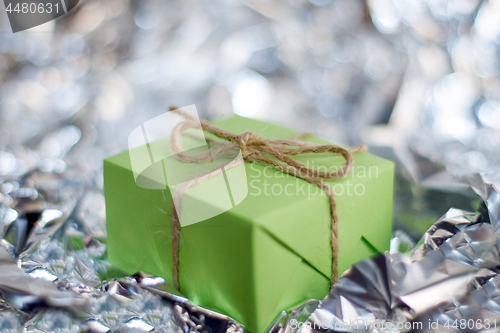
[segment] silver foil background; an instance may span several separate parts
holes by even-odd
[[[498,235],[494,232],[500,222],[493,212],[498,210],[498,206],[489,204],[489,215],[475,214],[452,208],[432,226],[424,235],[422,244],[409,253],[389,253],[357,263],[342,276],[316,310],[304,322],[293,318],[283,324],[278,322],[271,331],[296,332],[445,332],[452,330],[473,332],[498,331],[500,309],[498,305],[500,260]],[[493,187],[489,197],[498,197],[498,193]]]
[[[500,2],[496,0],[365,0],[171,1],[89,0],[81,2],[70,14],[29,31],[11,34],[5,11],[0,10],[0,229],[0,291],[0,331],[59,332],[171,331],[196,332],[242,331],[242,327],[228,318],[203,310],[168,292],[160,279],[141,275],[128,277],[108,264],[105,254],[105,216],[102,192],[102,159],[126,149],[127,137],[132,129],[166,110],[168,106],[196,104],[200,114],[214,119],[232,113],[279,122],[339,142],[368,145],[371,152],[397,161],[394,232],[390,254],[358,264],[341,280],[319,309],[334,305],[340,292],[348,296],[352,315],[404,322],[446,318],[487,318],[495,314],[497,252],[492,248],[499,223],[488,226],[483,220],[499,221],[499,199],[493,187],[499,188],[500,124]],[[413,296],[439,283],[447,284],[448,278],[456,282],[437,306],[416,304]],[[290,319],[305,322],[319,303],[313,300],[292,311],[283,313],[272,330],[290,330]],[[340,290],[363,283],[353,277],[369,278],[377,293],[362,295]],[[423,265],[431,273],[416,285],[407,273]],[[425,238],[412,257],[398,253],[412,248],[425,232]],[[451,210],[431,227],[451,206],[463,210]],[[386,285],[396,278],[398,289]],[[328,316],[344,319],[334,310]],[[419,290],[404,289],[409,283]]]

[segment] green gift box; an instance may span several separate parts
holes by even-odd
[[[251,332],[263,332],[283,310],[291,308],[306,300],[324,298],[330,289],[329,281],[332,275],[332,253],[330,241],[331,219],[328,198],[322,190],[306,181],[261,164],[245,162],[243,175],[236,167],[187,189],[183,200],[190,204],[190,209],[182,209],[181,215],[190,216],[218,205],[218,198],[227,197],[230,187],[220,186],[222,178],[228,184],[244,184],[246,191],[228,210],[196,223],[186,223],[182,225],[179,251],[179,278],[180,292],[199,305],[224,313],[241,322]],[[172,240],[173,202],[169,187],[154,190],[138,187],[128,151],[104,160],[104,180],[107,221],[107,250],[110,263],[130,274],[141,271],[160,276],[172,284]],[[354,263],[374,254],[388,249],[391,234],[394,166],[392,162],[366,153],[353,153],[354,162],[351,173],[344,177],[324,180],[334,192],[339,220],[339,273],[345,271]],[[264,138],[289,138],[298,133],[287,128],[251,119],[235,116],[214,125],[233,133],[253,132]],[[333,171],[345,162],[341,157],[326,153],[308,153],[292,157],[310,168]],[[171,162],[158,164],[180,174],[189,169],[185,162]],[[169,149],[168,139],[148,144],[148,149]],[[308,137],[305,141],[323,144],[330,143],[315,137]],[[155,177],[145,174],[145,181],[156,182]]]

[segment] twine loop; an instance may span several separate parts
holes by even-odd
[[[178,159],[184,162],[210,162],[213,158],[239,146],[243,159],[233,161],[223,167],[207,173],[185,183],[177,189],[173,196],[175,203],[174,207],[179,207],[183,196],[187,189],[219,174],[223,171],[240,165],[244,161],[269,165],[288,174],[295,176],[319,187],[325,192],[329,200],[331,217],[331,229],[330,240],[332,252],[332,276],[330,281],[331,285],[338,280],[338,254],[339,250],[338,237],[338,219],[335,200],[333,191],[319,178],[337,178],[346,176],[351,170],[353,163],[352,153],[366,151],[366,146],[361,145],[353,149],[346,149],[339,146],[330,144],[326,145],[300,141],[300,139],[310,134],[303,134],[291,139],[263,139],[253,132],[247,131],[240,134],[234,134],[209,124],[188,114],[181,109],[171,107],[170,111],[177,113],[186,119],[175,127],[172,133],[170,144]],[[227,143],[200,155],[189,155],[182,151],[180,138],[182,133],[194,127],[213,134]],[[343,156],[345,162],[341,169],[330,172],[316,170],[305,166],[287,155],[297,155],[307,153],[326,153]],[[174,288],[179,289],[178,277],[179,261],[178,257],[180,233],[179,212],[174,210],[172,233],[172,256],[173,262],[172,271]]]

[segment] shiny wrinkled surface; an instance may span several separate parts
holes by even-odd
[[[105,257],[105,234],[103,225],[88,223],[92,218],[91,214],[100,214],[96,210],[102,203],[102,195],[94,189],[84,190],[83,184],[75,185],[73,177],[67,179],[62,175],[45,174],[43,180],[38,179],[37,183],[12,181],[3,183],[2,188],[15,204],[15,209],[2,205],[0,211],[0,221],[2,225],[2,238],[0,242],[0,288],[2,299],[0,306],[0,328],[2,332],[20,332],[22,327],[29,332],[134,332],[138,331],[177,332],[244,332],[243,327],[227,317],[193,305],[187,299],[167,292],[163,279],[139,273],[131,278],[111,267]],[[52,186],[64,189],[60,194],[54,193]],[[38,170],[28,176],[37,179]]]
[[[339,279],[329,294],[305,321],[292,317],[276,322],[271,332],[405,332],[409,331],[436,332],[446,332],[451,329],[474,332],[490,330],[497,331],[500,318],[500,310],[498,299],[500,292],[500,267],[499,236],[495,231],[500,223],[498,216],[497,190],[489,185],[488,214],[472,213],[452,208],[434,224],[425,234],[420,245],[409,253],[388,253],[357,263]]]
[[[72,332],[159,331],[208,332],[241,331],[242,327],[227,318],[199,308],[162,290],[161,279],[141,276],[129,277],[110,266],[105,257],[106,234],[101,160],[125,150],[129,133],[142,123],[164,112],[168,106],[196,104],[201,115],[214,118],[233,113],[273,121],[347,144],[366,143],[372,152],[395,160],[398,164],[395,193],[395,234],[391,245],[392,261],[377,259],[359,264],[350,273],[368,280],[378,292],[368,295],[352,295],[341,304],[365,302],[365,308],[349,308],[350,314],[412,322],[416,318],[467,317],[475,311],[485,317],[497,313],[495,299],[498,284],[496,270],[491,266],[497,255],[490,247],[492,240],[488,227],[471,224],[476,215],[453,210],[427,233],[424,232],[451,206],[471,211],[481,204],[468,185],[486,201],[492,221],[500,217],[500,198],[483,180],[498,186],[500,146],[500,28],[500,2],[496,0],[359,0],[179,1],[85,0],[68,15],[27,32],[12,34],[2,8],[0,15],[0,286],[0,331],[5,332]],[[388,268],[417,269],[414,262],[424,261],[437,284],[446,273],[455,276],[457,293],[451,302],[428,311],[430,304],[418,304],[417,290],[390,289],[382,283],[392,273],[403,287],[411,282],[406,275]],[[312,300],[291,312],[284,312],[272,330],[278,330],[292,320],[303,321],[319,304]],[[411,258],[397,254],[413,247],[423,233],[426,241]],[[426,258],[433,253],[443,253],[434,261]],[[417,287],[426,289],[426,276]],[[467,286],[477,288],[463,296]],[[336,289],[327,301],[334,302]],[[473,279],[465,288],[465,277]]]

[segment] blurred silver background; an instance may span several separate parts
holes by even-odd
[[[351,144],[366,143],[373,153],[396,160],[405,181],[396,185],[411,198],[396,204],[432,223],[452,204],[469,210],[469,200],[438,195],[438,200],[413,200],[423,195],[415,182],[441,190],[458,185],[449,175],[461,176],[473,173],[485,173],[491,182],[498,182],[500,150],[500,62],[500,1],[452,0],[383,0],[197,1],[102,1],[86,0],[64,17],[24,32],[12,34],[4,9],[0,14],[0,177],[21,175],[32,169],[60,173],[72,169],[99,182],[102,159],[125,150],[128,135],[136,126],[166,111],[168,106],[196,104],[199,112],[208,118],[216,118],[234,113],[276,122],[317,134],[333,141]],[[445,204],[427,218],[431,204],[445,200]],[[416,233],[417,238],[427,229],[428,223]],[[404,219],[396,210],[396,224]]]
[[[48,201],[64,211],[73,212],[75,230],[105,240],[105,218],[102,191],[102,160],[126,149],[128,135],[138,125],[166,111],[168,107],[195,104],[201,115],[214,119],[234,113],[279,123],[305,131],[311,131],[329,140],[355,145],[365,142],[372,153],[394,160],[397,164],[394,229],[409,235],[408,242],[413,243],[451,206],[468,210],[476,210],[481,200],[467,187],[478,174],[499,188],[500,168],[500,0],[340,0],[236,1],[84,0],[70,13],[56,20],[24,32],[12,34],[4,8],[0,8],[0,221],[5,229],[16,219],[14,209],[29,200]]]

